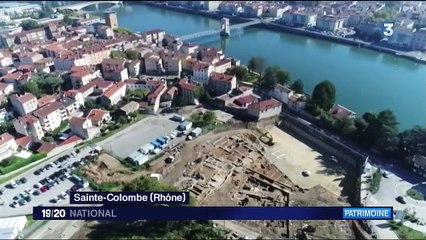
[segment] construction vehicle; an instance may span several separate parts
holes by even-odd
[[[261,136],[259,137],[260,141],[265,144],[269,146],[272,146],[276,143],[274,143],[272,135],[268,132],[266,132]]]

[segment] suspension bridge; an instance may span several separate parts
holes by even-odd
[[[270,19],[258,19],[248,22],[237,24],[225,26],[223,25],[219,28],[202,31],[190,34],[177,37],[177,40],[184,41],[193,40],[199,38],[217,34],[221,34],[225,31],[228,35],[233,30],[235,30],[262,23],[269,23],[273,21],[275,19],[271,18],[268,18]],[[224,18],[222,19],[222,25],[223,23]],[[229,21],[228,19],[225,20]]]

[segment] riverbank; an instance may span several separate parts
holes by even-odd
[[[263,23],[252,26],[255,27],[274,31],[300,35],[313,38],[336,42],[338,43],[365,48],[384,53],[392,54],[398,57],[404,58],[422,64],[426,64],[426,54],[423,53],[421,58],[418,56],[420,52],[406,52],[386,47],[376,45],[363,41],[359,40],[328,35],[323,34],[318,32],[311,31],[300,28],[296,28],[274,23]],[[194,15],[202,16],[210,18],[219,20],[224,17],[229,18],[231,23],[241,23],[250,21],[254,19],[252,19],[235,16],[219,14],[214,12],[203,11],[192,9],[161,4],[154,2],[131,2],[132,4],[136,3],[170,10]]]

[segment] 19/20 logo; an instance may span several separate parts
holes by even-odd
[[[388,37],[392,36],[394,31],[393,26],[394,28],[394,22],[384,22],[383,25],[383,32],[384,36]]]

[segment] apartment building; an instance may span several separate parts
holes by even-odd
[[[39,119],[41,125],[43,130],[47,132],[51,132],[55,130],[55,129],[59,127],[63,119],[61,115],[61,111],[62,105],[58,102],[54,102],[46,105],[40,108],[33,112],[33,115]]]
[[[106,111],[99,109],[92,109],[88,114],[86,117],[88,119],[93,123],[91,124],[98,127],[102,127],[107,124],[108,124],[111,119],[110,113],[107,111]]]
[[[283,13],[282,17],[281,22],[288,25],[295,26],[312,27],[316,26],[317,18],[317,14],[313,13],[301,12],[296,12],[287,12]]]
[[[77,89],[89,83],[94,79],[100,77],[101,75],[100,71],[93,68],[89,66],[81,66],[77,67],[72,67],[71,70],[70,79],[72,83],[74,89]]]
[[[18,55],[19,59],[19,64],[25,64],[32,65],[41,60],[44,58],[42,54],[31,52],[23,52]]]
[[[13,65],[13,60],[11,54],[5,51],[0,51],[0,67],[5,67]]]
[[[165,73],[165,70],[163,66],[163,61],[159,55],[151,53],[147,53],[144,58],[145,72],[148,74],[161,74]]]
[[[161,82],[155,87],[153,91],[150,92],[147,96],[147,97],[149,104],[153,105],[153,111],[156,113],[160,106],[161,97],[166,90],[167,90],[167,86],[166,82]]]
[[[88,140],[100,135],[100,129],[97,127],[92,125],[92,123],[89,119],[81,117],[72,117],[70,120],[70,127],[72,132],[83,139]]]
[[[212,71],[210,80],[209,85],[213,92],[217,95],[221,95],[226,93],[230,93],[233,89],[236,89],[237,85],[237,81],[235,76],[231,75],[224,74],[224,73],[213,72]]]
[[[58,101],[61,105],[60,111],[60,115],[63,121],[69,118],[69,116],[70,116],[78,111],[80,107],[80,104],[75,100],[69,97],[63,97],[58,100]]]
[[[16,119],[13,123],[15,129],[17,133],[27,136],[31,136],[35,138],[36,139],[40,140],[44,137],[44,133],[41,126],[39,119],[38,119],[34,116],[30,114],[27,114]]]
[[[115,84],[104,93],[100,98],[101,104],[105,106],[112,106],[117,104],[122,98],[126,93],[126,85],[124,82],[120,82]]]
[[[63,95],[64,97],[68,97],[75,100],[79,106],[84,106],[84,99],[83,94],[76,90],[67,90],[69,91],[65,91]]]
[[[129,77],[138,77],[140,73],[141,67],[141,61],[139,60],[133,60],[133,61],[129,63],[127,67],[129,75]]]
[[[18,147],[13,136],[6,132],[0,135],[0,162],[5,159],[11,156],[17,152]]]
[[[30,93],[26,93],[22,95],[17,94],[13,95],[10,96],[10,100],[13,107],[16,112],[21,116],[23,116],[31,112],[32,112],[38,108],[38,102],[36,97]]]
[[[197,82],[198,83],[204,85],[208,84],[210,76],[214,69],[214,68],[211,64],[204,62],[197,62],[193,67],[193,75],[191,79],[191,81]]]
[[[0,96],[7,96],[12,93],[14,89],[13,84],[9,84],[1,82],[0,83]]]
[[[140,80],[136,79],[129,79],[125,81],[125,82],[127,86],[127,90],[145,89],[149,91],[149,92],[153,90],[159,83],[159,80],[152,80],[144,79]]]
[[[411,45],[413,37],[413,29],[411,29],[403,27],[395,27],[394,30],[394,32],[392,36],[388,38],[388,44],[395,46],[403,47],[407,48],[411,47]]]
[[[126,67],[126,60],[122,59],[104,59],[102,62],[102,72],[103,76],[106,80],[115,81],[123,81],[128,79],[129,78],[128,71]]]
[[[288,105],[289,98],[294,94],[294,91],[287,87],[280,84],[276,84],[275,88],[269,92],[269,96],[287,105]]]
[[[180,58],[176,56],[172,56],[168,55],[163,57],[163,63],[164,69],[166,73],[172,75],[176,75],[180,76],[180,75],[182,71],[182,62]]]
[[[161,43],[163,40],[166,34],[164,30],[156,29],[154,30],[148,31],[141,33],[141,34],[143,41],[149,44],[157,43]]]
[[[262,16],[263,12],[263,6],[259,4],[255,4],[255,3],[253,4],[246,4],[243,8],[243,15],[246,17],[254,18]]]
[[[411,48],[414,50],[426,51],[426,28],[421,28],[414,32],[413,31],[411,42]]]
[[[187,105],[188,104],[198,104],[197,94],[196,93],[199,87],[195,84],[193,83],[189,83],[187,79],[182,79],[179,81],[179,85],[181,92],[181,96]]]
[[[334,32],[339,29],[342,29],[344,24],[344,20],[345,19],[334,16],[323,15],[325,16],[319,16],[316,23],[316,26],[319,30],[331,32]]]
[[[272,117],[277,116],[281,113],[282,103],[274,99],[267,99],[269,100],[264,100],[257,103],[252,104],[247,107],[247,114],[253,117],[257,120],[260,120]]]
[[[224,59],[218,62],[213,65],[214,67],[214,71],[218,73],[225,73],[227,69],[232,68],[232,60],[230,59]]]

